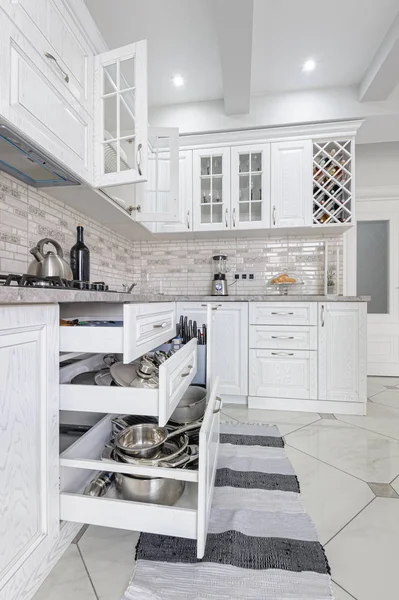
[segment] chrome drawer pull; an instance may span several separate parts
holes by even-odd
[[[219,406],[213,410],[213,414],[216,414],[220,412],[222,407],[222,401],[220,397],[217,397],[216,400],[217,401],[219,402]]]
[[[51,54],[47,52],[44,53],[44,54],[46,58],[54,62],[57,66],[63,75],[66,83],[69,83],[69,76],[63,69],[60,65],[55,57]]]
[[[155,329],[159,328],[163,328],[167,327],[167,323],[165,322],[161,324],[157,324],[153,325],[154,330]]]
[[[321,310],[321,326],[324,327],[325,325],[325,310],[324,305],[322,305]]]
[[[186,373],[182,373],[181,376],[182,377],[184,378],[185,377],[189,376],[193,368],[193,365],[188,365],[188,371]]]
[[[292,312],[272,312],[271,315],[294,315],[294,313]]]
[[[217,307],[212,307],[212,310],[217,310],[218,307],[222,307],[222,304],[218,304]],[[207,307],[207,304],[201,304],[201,307]]]
[[[280,339],[284,340],[288,339],[290,340],[295,339],[294,336],[271,336],[271,339]]]
[[[274,356],[294,356],[294,353],[280,352],[272,352],[271,354]]]
[[[136,156],[137,167],[139,175],[142,176],[141,162],[142,160],[142,143],[139,143],[137,147]]]

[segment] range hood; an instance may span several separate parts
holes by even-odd
[[[36,188],[47,187],[75,185],[80,185],[80,181],[59,165],[29,141],[25,139],[18,133],[5,125],[0,125],[0,171],[4,171],[25,183]]]

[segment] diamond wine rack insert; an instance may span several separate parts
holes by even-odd
[[[313,223],[319,225],[352,223],[352,140],[340,141],[313,142]]]

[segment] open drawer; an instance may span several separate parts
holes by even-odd
[[[136,388],[112,386],[78,385],[67,383],[60,383],[60,409],[65,410],[104,413],[113,413],[156,416],[161,426],[165,425],[195,376],[197,372],[197,339],[192,339],[159,367],[159,388],[155,389]]]
[[[198,472],[181,469],[146,467],[108,463],[100,460],[105,443],[109,441],[112,433],[111,419],[113,415],[107,415],[88,432],[65,451],[60,457],[60,515],[62,520],[168,535],[197,539],[197,558],[202,558],[204,554],[216,470],[219,445],[221,400],[217,397],[218,383],[217,379],[208,398],[208,403],[199,437],[200,454]],[[118,472],[135,475],[162,477],[186,481],[185,492],[174,506],[165,506],[117,499],[113,486],[104,497],[90,497],[83,494],[84,488],[98,471]]]
[[[115,321],[117,326],[76,326],[72,327],[64,326],[60,327],[60,352],[123,353],[124,362],[130,362],[149,351],[165,342],[176,335],[175,302],[166,302],[163,303],[129,304],[107,303],[77,303],[61,305],[61,318],[67,320],[78,319],[82,321]]]

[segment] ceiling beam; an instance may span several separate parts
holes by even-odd
[[[398,13],[391,27],[383,40],[361,82],[359,88],[359,100],[362,102],[379,101],[385,101],[399,82],[399,13]]]
[[[220,52],[222,71],[225,115],[248,114],[250,107],[251,64],[252,56],[253,20],[253,8],[254,0],[212,0]]]

